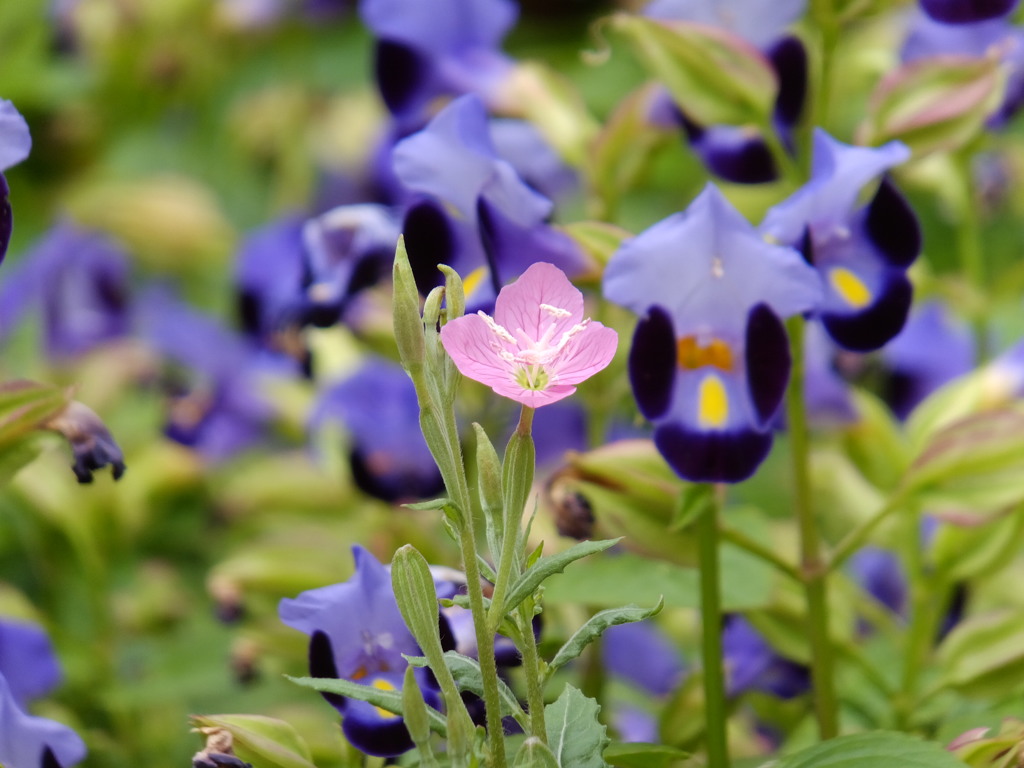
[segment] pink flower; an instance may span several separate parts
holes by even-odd
[[[618,338],[615,331],[583,317],[584,305],[582,294],[569,281],[561,270],[551,264],[539,262],[530,266],[516,282],[503,288],[497,299],[493,318],[481,312],[455,319],[441,327],[442,344],[463,375],[490,386],[496,393],[533,408],[553,403],[576,392],[576,385],[606,367],[615,353]]]

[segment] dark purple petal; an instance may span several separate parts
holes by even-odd
[[[681,683],[685,672],[685,668],[679,650],[671,640],[653,624],[645,621],[614,626],[608,629],[602,637],[602,655],[606,669],[612,674],[622,678],[657,696],[667,695]]]
[[[876,193],[868,206],[865,221],[865,228],[868,236],[888,263],[895,267],[906,268],[917,258],[922,248],[921,233],[916,215],[903,195],[888,178],[884,177]]]
[[[786,329],[776,314],[766,304],[758,304],[751,310],[746,330],[745,357],[749,389],[760,427],[766,426],[773,417],[781,402],[785,392],[791,366],[791,359]]]
[[[9,200],[9,186],[3,173],[0,173],[0,262],[2,262],[7,250],[13,227],[12,210]]]
[[[310,676],[316,678],[328,678],[335,679],[339,677],[335,663],[330,638],[323,631],[315,631],[311,637],[308,653]],[[323,698],[341,713],[345,713],[347,699],[339,694],[321,691]]]
[[[808,76],[808,64],[806,50],[800,40],[793,36],[786,36],[772,45],[766,53],[774,68],[779,80],[779,89],[774,110],[774,119],[784,127],[792,127],[799,122],[805,102]]]
[[[424,200],[410,207],[406,214],[402,229],[411,267],[419,291],[425,295],[433,288],[441,284],[443,277],[437,268],[438,264],[452,264],[455,247],[455,235],[449,223],[447,215],[440,205],[430,200]]]
[[[802,694],[809,690],[810,678],[808,668],[779,655],[746,618],[739,614],[728,617],[722,636],[723,651],[728,674],[727,692],[731,696],[739,695],[749,690],[761,690],[786,700]]]
[[[774,160],[765,142],[757,133],[741,127],[723,125],[704,128],[699,139],[690,143],[710,171],[717,176],[732,183],[753,184],[772,182],[778,177]]]
[[[41,768],[63,768],[52,750],[48,746],[44,748],[41,764]]]
[[[897,614],[902,614],[906,604],[907,592],[907,582],[899,558],[889,551],[880,548],[869,546],[857,552],[850,560],[850,568],[854,578],[863,588],[879,602]]]
[[[384,757],[392,757],[402,754],[414,746],[403,718],[399,717],[382,717],[373,705],[362,701],[352,700],[343,719],[342,728],[346,738],[359,750],[369,755]]]
[[[638,324],[635,331],[628,361],[629,376],[637,403],[642,414],[649,420],[656,420],[667,412],[670,405],[677,364],[676,339],[671,318],[666,310],[658,306],[652,306]]]
[[[847,349],[860,352],[872,351],[881,347],[899,333],[906,321],[912,301],[913,288],[903,271],[890,270],[885,276],[883,287],[871,305],[861,311],[849,314],[821,313],[822,322],[831,337],[841,346]]]
[[[1010,13],[1017,4],[1017,0],[921,0],[921,6],[926,13],[937,21],[949,24],[961,24],[981,21],[1006,15]]]
[[[674,470],[684,479],[694,482],[719,482],[734,483],[749,479],[770,451],[772,443],[772,433],[748,429],[704,432],[691,429],[681,424],[668,423],[660,426],[655,430],[654,439],[658,450]]]
[[[431,61],[411,46],[401,42],[382,39],[377,41],[374,60],[374,69],[381,96],[387,108],[393,115],[402,116],[414,114],[432,94],[424,90],[430,78]]]

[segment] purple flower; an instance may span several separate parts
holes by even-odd
[[[790,370],[789,344],[781,319],[813,308],[822,294],[817,276],[794,249],[766,243],[713,185],[709,185],[683,213],[675,214],[624,243],[607,266],[603,280],[607,298],[643,316],[636,329],[629,358],[630,377],[640,410],[655,426],[654,440],[659,450],[679,475],[692,481],[737,482],[750,476],[767,454],[772,444],[771,424],[784,393]]]
[[[899,558],[890,551],[877,547],[867,546],[856,552],[850,560],[850,569],[854,578],[868,594],[895,614],[902,615],[906,607],[907,595],[907,583]]]
[[[0,338],[5,337],[26,312],[35,306],[40,308],[47,353],[54,358],[72,357],[89,351],[102,343],[127,336],[131,327],[128,299],[129,265],[127,255],[117,243],[102,234],[86,230],[66,221],[56,226],[26,255],[0,287]]]
[[[238,253],[235,271],[235,280],[238,296],[238,314],[242,330],[263,348],[273,349],[277,344],[277,336],[283,329],[290,309],[301,294],[304,275],[302,243],[302,229],[304,221],[300,216],[290,215],[255,230],[246,237]]]
[[[857,414],[852,399],[849,385],[838,370],[837,359],[840,354],[855,355],[840,350],[828,337],[820,323],[810,322],[805,327],[804,360],[805,401],[809,418],[817,424],[842,424],[856,420]]]
[[[2,172],[25,159],[28,155],[31,148],[31,138],[27,124],[24,119],[10,101],[0,99],[0,262],[6,253],[12,230],[12,211],[9,201],[9,186]]]
[[[518,8],[512,0],[437,0],[428,4],[416,0],[360,0],[360,15],[377,39],[375,55],[375,70],[378,87],[385,105],[400,123],[407,125],[422,125],[431,105],[439,97],[474,93],[489,101],[497,97],[497,90],[513,68],[512,61],[499,50],[500,43],[517,18]]]
[[[840,143],[820,129],[815,130],[811,180],[784,202],[769,210],[760,231],[777,242],[800,247],[819,272],[826,292],[817,312],[827,332],[843,347],[861,352],[879,348],[899,332],[908,316],[913,289],[905,272],[921,250],[921,236],[917,220],[911,208],[892,183],[884,178],[866,207],[856,207],[861,189],[888,169],[910,158],[909,149],[895,141],[878,148],[856,147]]]
[[[0,764],[14,768],[67,768],[83,759],[86,751],[84,743],[72,729],[54,721],[26,714],[25,709],[30,700],[49,693],[60,681],[60,670],[48,637],[43,631],[31,625],[5,619],[0,621]]]
[[[798,38],[785,34],[787,27],[804,14],[806,0],[688,0],[655,0],[645,8],[645,15],[655,18],[696,23],[722,28],[745,40],[763,52],[774,70],[779,84],[772,122],[784,146],[792,148],[792,134],[800,119],[806,95],[808,66],[806,50]],[[758,127],[722,125],[701,126],[673,104],[675,119],[683,129],[692,148],[711,172],[727,181],[749,184],[768,182],[778,178],[775,160]]]
[[[224,459],[262,440],[266,435],[272,411],[258,391],[259,378],[272,372],[285,373],[276,362],[262,358],[242,339],[214,320],[186,306],[163,290],[154,289],[140,299],[140,333],[145,342],[178,367],[179,381],[173,382],[166,432],[171,439],[193,448],[211,460]]]
[[[901,53],[903,62],[910,63],[929,58],[947,56],[964,56],[972,58],[981,58],[992,55],[998,57],[1003,63],[1007,78],[1005,94],[999,109],[987,119],[990,127],[1000,127],[1006,124],[1024,102],[1024,29],[1011,24],[1009,18],[996,18],[966,23],[941,23],[922,13],[915,13]]]
[[[331,420],[341,420],[350,435],[350,456],[353,478],[357,486],[366,493],[389,502],[397,502],[430,497],[440,493],[444,486],[439,472],[419,429],[419,407],[413,385],[401,367],[381,360],[371,360],[363,365],[354,375],[328,388],[320,395],[310,420],[310,428],[315,431]]]
[[[395,173],[411,194],[402,225],[411,263],[419,288],[425,293],[440,283],[439,263],[446,263],[464,276],[469,311],[490,308],[502,286],[538,261],[552,263],[573,278],[587,266],[583,255],[573,240],[545,223],[553,208],[551,201],[523,182],[510,162],[500,158],[493,145],[483,104],[476,96],[464,96],[451,103],[422,130],[397,143],[393,155]]]
[[[728,617],[722,636],[723,652],[727,669],[727,692],[729,696],[737,696],[747,691],[758,690],[766,692],[783,699],[789,699],[806,693],[810,687],[810,674],[806,666],[780,656],[745,617],[740,614]]]
[[[356,572],[347,582],[304,592],[294,599],[281,599],[278,615],[285,624],[310,636],[309,659],[310,673],[313,677],[346,679],[385,690],[400,689],[407,664],[402,655],[420,655],[420,649],[404,623],[396,602],[388,570],[362,547],[352,546]],[[372,705],[335,694],[323,693],[324,698],[343,715],[342,729],[351,743],[367,754],[382,756],[399,755],[412,747],[412,741],[401,717],[383,711]],[[436,707],[440,701],[435,690],[428,685],[426,670],[418,681],[428,703]]]
[[[954,320],[938,302],[929,302],[911,315],[905,327],[881,352],[885,372],[883,382],[883,395],[899,419],[905,419],[916,406],[931,393],[949,381],[972,370],[975,357],[973,338],[965,325]]]
[[[1017,4],[1017,0],[921,0],[921,7],[930,16],[937,21],[948,24],[963,24],[991,19],[1007,15],[1013,11]]]
[[[649,693],[659,697],[666,696],[681,684],[685,674],[685,667],[678,649],[654,624],[645,621],[618,625],[609,628],[602,637],[602,650],[604,665],[608,672],[629,682]]]
[[[562,161],[533,124],[523,120],[507,119],[492,119],[489,124],[491,136],[497,155],[511,164],[524,183],[551,200],[560,200],[576,190],[579,184],[578,174]]]

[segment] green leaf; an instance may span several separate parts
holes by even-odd
[[[66,391],[53,385],[43,384],[25,380],[17,380],[0,383],[0,447],[4,447],[24,437],[61,413],[70,402]]]
[[[536,737],[530,737],[525,740],[515,757],[513,768],[560,768],[557,760],[549,747]]]
[[[571,685],[566,685],[558,699],[545,707],[544,716],[549,746],[561,768],[604,768],[607,764],[601,755],[609,742],[605,727],[598,719],[600,705]]]
[[[604,758],[609,764],[618,768],[668,768],[689,757],[689,753],[668,745],[644,743],[621,743],[617,742],[609,745],[604,752]]]
[[[1009,512],[993,518],[980,525],[960,525],[944,516],[941,521],[954,523],[939,525],[928,547],[929,561],[938,575],[949,583],[976,578],[992,573],[1005,565],[1019,553],[1021,537],[1024,532],[1024,507],[1019,506]]]
[[[652,604],[662,598],[668,607],[700,608],[698,569],[650,559],[631,553],[617,553],[613,556],[592,559],[580,563],[564,573],[550,579],[545,586],[545,603],[550,604],[580,603],[601,608],[612,608],[631,602]],[[764,607],[771,600],[775,576],[771,566],[732,545],[724,544],[721,549],[722,561],[722,597],[724,610],[732,611],[747,610]]]
[[[233,738],[235,751],[241,759],[263,766],[277,766],[281,768],[314,768],[309,748],[289,723],[272,718],[255,715],[233,715],[196,715],[191,717],[194,727],[205,728],[216,727],[229,731]]]
[[[0,487],[10,481],[18,471],[38,457],[42,450],[40,436],[31,434],[8,442],[0,448]]]
[[[774,768],[964,768],[964,764],[945,749],[941,744],[923,741],[903,733],[882,731],[875,731],[839,737],[816,745],[774,763]]]
[[[367,702],[394,714],[402,715],[402,696],[400,691],[387,691],[342,679],[330,678],[294,677],[285,675],[286,679],[300,686],[323,692],[333,693]],[[432,709],[428,709],[431,728],[440,734],[445,735],[447,731],[446,722],[444,716]]]
[[[416,511],[442,511],[448,506],[452,504],[451,500],[447,498],[440,498],[419,502],[401,504],[401,507]]]
[[[601,265],[605,265],[619,248],[624,240],[633,236],[632,233],[618,226],[601,221],[583,221],[567,224],[562,228],[585,252]]]
[[[665,601],[659,597],[657,604],[648,610],[632,605],[604,610],[594,615],[570,637],[555,655],[549,664],[549,671],[553,672],[579,656],[585,648],[611,626],[641,621],[660,613]]]
[[[956,56],[947,56],[918,61],[898,69],[880,82],[869,103],[867,120],[861,131],[863,142],[877,145],[897,138],[907,144],[917,157],[933,152],[954,150],[965,145],[983,130],[987,118],[999,104],[1003,96],[1005,80],[998,57],[969,58]]]
[[[971,514],[980,519],[1024,499],[1024,414],[1016,410],[1002,409],[970,415],[935,432],[915,459],[904,477],[904,489],[917,497],[922,504],[935,511],[951,511]]]
[[[699,517],[709,510],[714,502],[714,486],[709,483],[697,483],[686,485],[680,496],[680,500],[675,509],[668,530],[675,532],[683,531],[696,521]]]
[[[967,695],[981,697],[997,697],[1018,689],[1024,669],[1024,615],[1019,611],[1007,610],[997,613],[971,617],[957,625],[944,640],[937,651],[937,662],[942,671],[941,684],[957,689]]]
[[[759,51],[731,33],[713,27],[683,22],[657,20],[637,15],[621,13],[611,16],[611,27],[625,36],[639,60],[671,93],[677,104],[698,124],[767,125],[778,88],[777,78],[770,63]]]
[[[566,551],[547,557],[541,558],[514,583],[505,600],[504,612],[508,613],[533,594],[545,579],[554,574],[562,572],[567,566],[580,559],[605,550],[617,543],[618,539],[579,542]]]

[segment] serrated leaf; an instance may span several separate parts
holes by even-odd
[[[964,764],[945,749],[941,744],[923,741],[904,733],[883,731],[875,731],[840,737],[818,744],[781,760],[773,768],[964,768]]]
[[[603,758],[603,752],[609,741],[605,727],[598,719],[600,705],[571,685],[566,685],[558,699],[545,707],[544,716],[548,739],[548,745],[555,756],[561,768],[604,768],[608,765]]]
[[[314,768],[308,746],[289,723],[272,718],[256,715],[196,715],[191,718],[195,727],[218,727],[229,731],[233,738],[235,751],[241,759],[263,766],[277,766],[281,768]]]
[[[506,614],[534,593],[544,580],[550,576],[563,571],[567,566],[580,559],[605,550],[617,543],[619,539],[579,542],[566,551],[539,560],[516,580],[506,598],[503,609]]]
[[[663,598],[659,598],[657,604],[648,610],[635,605],[607,609],[594,615],[571,636],[555,655],[549,664],[549,671],[553,672],[579,656],[588,645],[602,635],[609,627],[622,624],[642,621],[655,615],[660,612],[664,604]]]
[[[293,677],[285,674],[286,679],[300,686],[323,692],[329,692],[367,702],[394,714],[402,715],[402,696],[400,691],[387,691],[341,679],[331,678]],[[431,728],[443,736],[447,731],[445,717],[435,710],[428,709]]]
[[[526,739],[517,753],[512,768],[560,768],[557,760],[549,747],[536,737]]]
[[[616,768],[668,768],[691,756],[687,752],[668,745],[635,742],[631,743],[621,743],[617,742],[609,745],[604,752],[604,758],[608,763]]]

